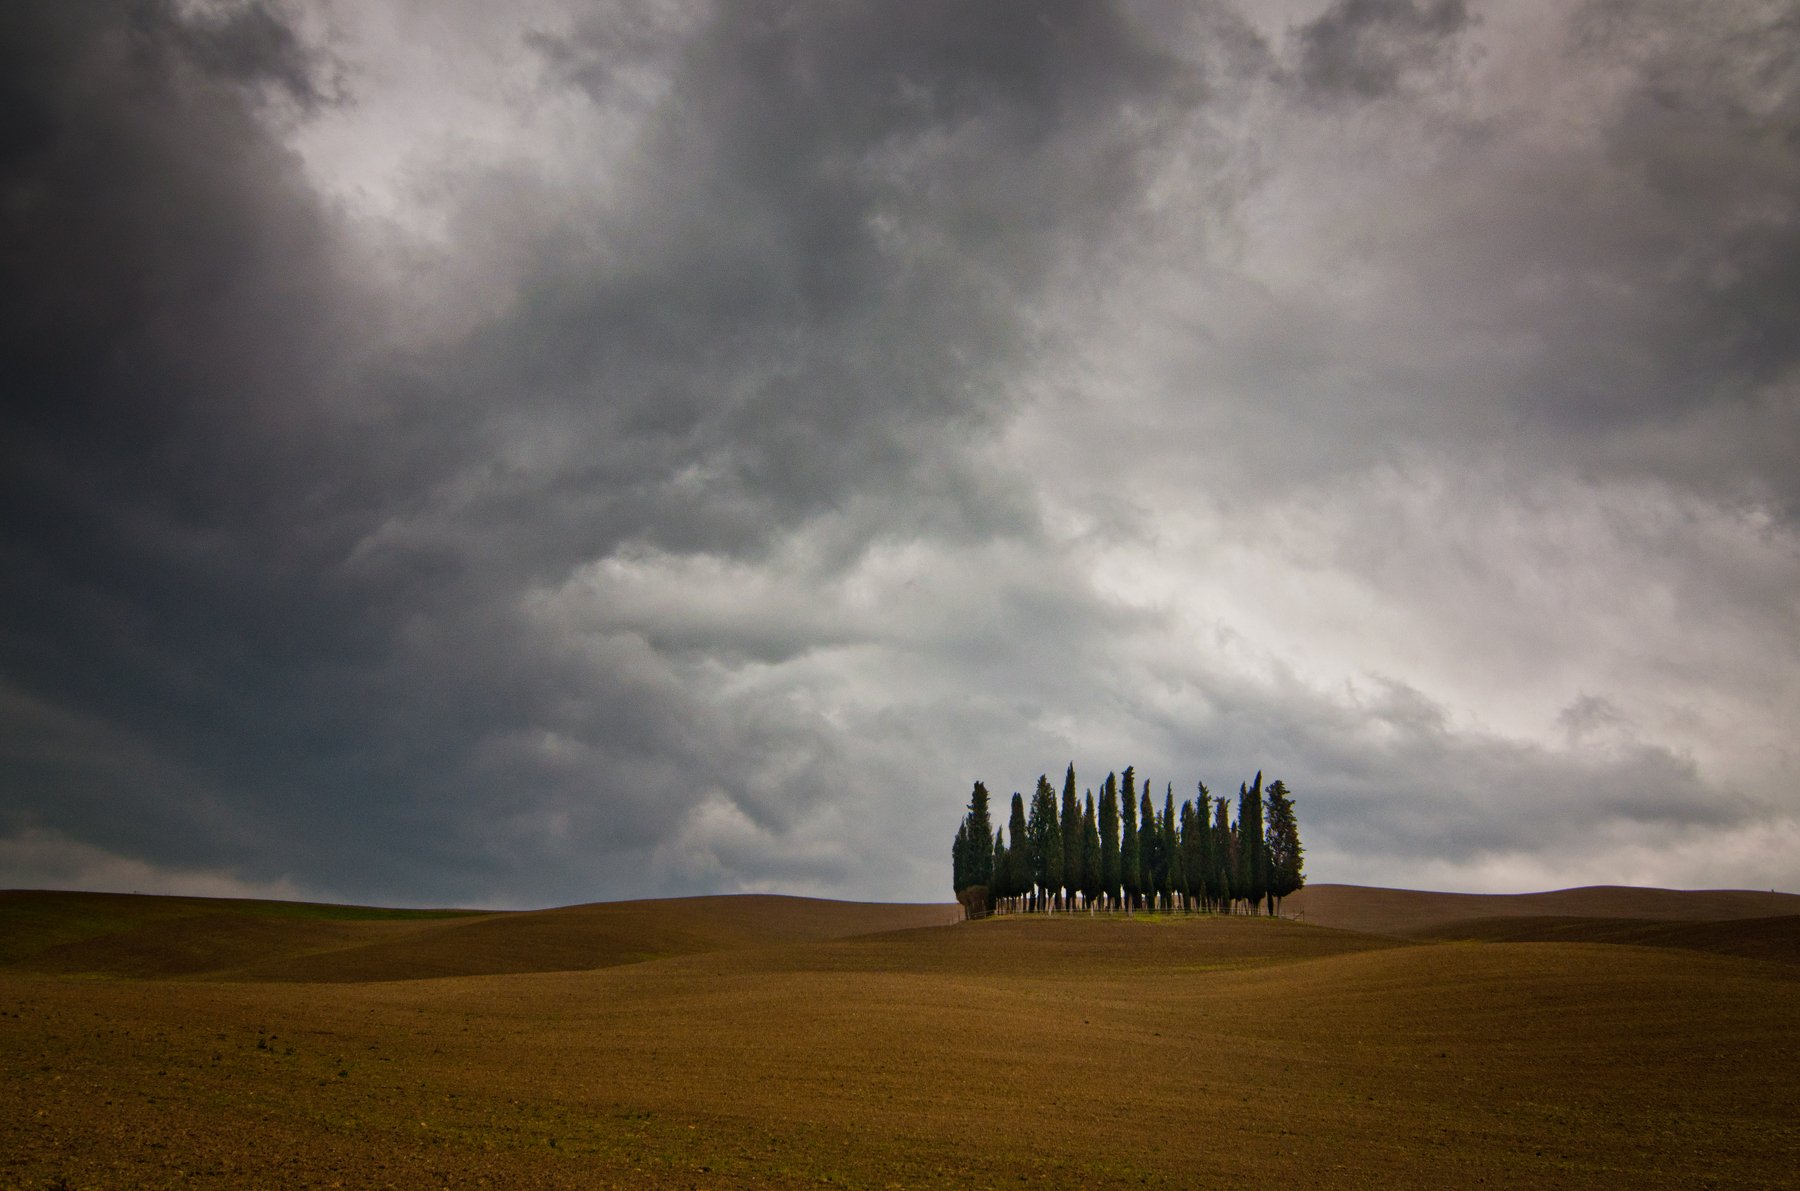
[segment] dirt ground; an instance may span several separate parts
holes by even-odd
[[[1799,1167],[1800,966],[1682,949],[1578,942],[1418,942],[1263,919],[1009,919],[818,938],[854,925],[806,926],[807,909],[771,898],[784,927],[695,925],[692,904],[679,911],[715,947],[600,968],[422,979],[313,981],[98,976],[22,970],[58,943],[47,911],[0,976],[0,1187],[192,1187],[1331,1186],[1778,1187]],[[568,934],[537,943],[563,957],[580,944]],[[106,930],[78,939],[93,957]]]

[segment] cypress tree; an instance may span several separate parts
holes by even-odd
[[[976,781],[971,792],[968,814],[968,833],[969,851],[966,886],[991,886],[993,857],[990,845],[993,830],[989,809],[989,794],[983,782]]]
[[[1101,847],[1097,823],[1095,802],[1091,790],[1086,793],[1082,826],[1082,894],[1086,905],[1091,910],[1101,890]]]
[[[1118,909],[1121,876],[1120,857],[1120,819],[1116,776],[1110,772],[1102,788],[1098,825],[1101,853],[1101,895],[1112,909]]]
[[[1233,829],[1232,864],[1234,902],[1247,899],[1250,880],[1250,862],[1242,832],[1248,789],[1246,783],[1241,783],[1238,798],[1237,820]]]
[[[1133,767],[1127,766],[1122,775],[1121,803],[1123,822],[1121,841],[1121,879],[1127,910],[1136,908],[1141,890],[1141,852],[1138,839],[1135,779]]]
[[[1179,812],[1179,849],[1182,860],[1183,883],[1181,892],[1186,908],[1191,912],[1204,907],[1204,895],[1203,891],[1204,869],[1202,861],[1204,833],[1195,829],[1195,807],[1191,800],[1184,800]]]
[[[1149,792],[1149,784],[1147,781],[1140,796],[1139,815],[1140,882],[1145,901],[1153,908],[1160,888],[1158,858],[1160,848],[1161,834]]]
[[[1008,858],[1008,880],[1009,896],[1016,899],[1030,893],[1031,877],[1030,849],[1027,844],[1027,824],[1022,795],[1016,791],[1012,797],[1008,831],[1011,842]]]
[[[1196,890],[1196,895],[1208,910],[1217,909],[1221,895],[1217,882],[1214,859],[1213,834],[1211,828],[1212,797],[1204,782],[1198,782],[1195,804],[1195,824],[1196,848],[1189,862],[1194,867],[1189,877]]]
[[[1068,767],[1062,792],[1060,819],[1064,860],[1062,872],[1062,883],[1065,907],[1073,910],[1076,893],[1083,887],[1082,860],[1082,831],[1081,808],[1076,792],[1076,779],[1071,761]]]
[[[1032,802],[1028,827],[1032,849],[1033,877],[1038,890],[1036,897],[1040,909],[1047,909],[1043,899],[1047,896],[1053,897],[1062,884],[1063,846],[1055,793],[1045,774],[1040,776]]]
[[[1265,791],[1266,831],[1269,877],[1268,893],[1271,913],[1278,912],[1280,900],[1304,886],[1303,849],[1300,841],[1292,798],[1283,781],[1276,779]]]
[[[1164,809],[1162,814],[1163,894],[1166,909],[1173,912],[1177,894],[1182,892],[1185,885],[1176,819],[1176,813],[1172,798],[1172,782],[1166,788]]]
[[[1214,804],[1214,824],[1212,832],[1213,860],[1215,880],[1221,911],[1230,913],[1236,896],[1235,873],[1234,830],[1229,820],[1229,800],[1221,795]]]
[[[990,881],[988,887],[988,901],[991,909],[997,910],[1010,895],[1006,887],[1008,867],[1008,859],[1002,831],[997,829],[994,835],[990,860]]]
[[[1252,871],[1252,891],[1250,895],[1253,902],[1260,903],[1266,898],[1269,882],[1269,859],[1264,822],[1262,772],[1258,769],[1251,787],[1253,821],[1251,831],[1254,844]]]
[[[959,825],[953,844],[952,856],[953,864],[953,890],[960,902],[962,891],[967,887],[968,859],[968,820],[966,815]]]
[[[1183,880],[1177,809],[1173,801],[1173,789],[1172,782],[1165,785],[1165,803],[1162,815],[1164,826],[1163,851],[1169,889],[1169,903],[1171,909],[1175,908],[1176,895],[1181,892]]]
[[[1259,770],[1251,787],[1240,786],[1238,814],[1239,843],[1238,866],[1240,877],[1239,897],[1247,901],[1251,912],[1258,913],[1267,889],[1267,862],[1264,853],[1264,835],[1262,823],[1262,776]]]

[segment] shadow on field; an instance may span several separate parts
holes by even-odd
[[[0,965],[26,971],[149,979],[198,978],[269,981],[358,982],[587,970],[710,951],[822,940],[954,921],[961,913],[954,905],[866,904],[780,896],[707,897],[593,904],[529,912],[416,911],[231,900],[9,890],[0,894]]]
[[[1790,1105],[1800,1092],[1800,968],[1678,946],[1601,946],[1587,936],[1625,931],[1613,919],[1504,915],[1422,928],[1493,943],[1434,942],[1269,918],[1048,916],[949,924],[956,906],[870,906],[789,898],[716,898],[441,917],[182,900],[0,894],[0,1083],[16,1110],[0,1116],[0,1186],[438,1186],[720,1188],[851,1186],[1758,1187],[1787,1185],[1800,1158]],[[1636,918],[1620,942],[1701,932],[1742,941],[1785,937],[1768,916],[1711,921]],[[1513,941],[1549,931],[1566,942]]]

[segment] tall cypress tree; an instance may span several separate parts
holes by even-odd
[[[1277,913],[1281,899],[1304,886],[1303,849],[1300,841],[1293,801],[1283,781],[1276,779],[1265,791],[1266,829],[1269,877],[1268,890],[1271,913]]]
[[[968,857],[968,821],[966,816],[960,821],[953,843],[952,855],[953,867],[953,891],[960,901],[963,889],[967,887]]]
[[[983,782],[976,781],[971,792],[968,813],[969,826],[967,834],[970,847],[966,886],[989,886],[992,882],[992,858],[991,844],[993,829],[990,818],[989,794]]]
[[[990,860],[990,880],[988,886],[988,902],[991,909],[997,910],[1010,895],[1006,887],[1008,868],[1008,858],[1002,830],[996,829],[993,839]]]
[[[1044,774],[1040,776],[1032,802],[1028,827],[1033,853],[1033,877],[1038,889],[1037,897],[1040,909],[1048,909],[1043,900],[1046,896],[1053,897],[1062,884],[1063,846],[1055,792]]]
[[[1258,770],[1252,787],[1240,786],[1238,814],[1239,844],[1238,864],[1241,885],[1237,895],[1248,902],[1251,913],[1259,913],[1267,888],[1267,866],[1262,818],[1262,774]]]
[[[1032,873],[1026,816],[1021,793],[1015,791],[1012,798],[1008,831],[1011,842],[1008,858],[1008,877],[1009,897],[1022,898],[1030,892]]]
[[[1121,803],[1123,822],[1121,844],[1121,879],[1127,910],[1136,909],[1141,888],[1141,852],[1138,837],[1135,779],[1133,767],[1127,766],[1122,774]]]
[[[1188,911],[1192,912],[1204,907],[1203,881],[1204,877],[1202,841],[1205,833],[1196,829],[1194,803],[1185,799],[1179,810],[1179,849],[1182,860],[1183,885],[1180,891]]]
[[[1184,880],[1175,809],[1172,797],[1172,782],[1166,787],[1165,804],[1161,817],[1162,833],[1162,892],[1166,910],[1173,911],[1177,895],[1183,888]]]
[[[1061,798],[1061,828],[1064,857],[1062,880],[1065,907],[1073,910],[1075,897],[1083,885],[1082,862],[1082,827],[1080,803],[1076,793],[1076,779],[1072,763],[1068,766]]]
[[[1214,820],[1212,840],[1215,883],[1222,912],[1230,913],[1236,896],[1234,834],[1230,819],[1229,800],[1224,796],[1219,796],[1214,806]]]
[[[1097,823],[1095,802],[1091,790],[1085,795],[1082,826],[1082,895],[1087,906],[1091,910],[1101,890],[1101,846]]]
[[[1149,784],[1147,780],[1140,796],[1139,815],[1140,828],[1138,832],[1140,860],[1140,880],[1145,901],[1153,908],[1160,889],[1158,866],[1158,853],[1160,849],[1161,834],[1149,791]]]
[[[1222,894],[1217,885],[1214,857],[1214,839],[1210,824],[1212,811],[1212,796],[1203,781],[1198,783],[1194,814],[1195,822],[1196,848],[1189,861],[1193,868],[1189,878],[1196,888],[1196,895],[1207,910],[1217,910]]]
[[[1120,857],[1120,820],[1116,775],[1110,772],[1102,788],[1098,823],[1101,853],[1101,894],[1111,908],[1118,909],[1121,876]]]

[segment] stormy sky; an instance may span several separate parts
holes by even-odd
[[[1237,4],[702,3],[26,0],[0,10],[0,884],[514,907],[695,892],[778,891],[873,899],[948,900],[949,845],[973,779],[1004,798],[1073,761],[1084,789],[1128,764],[1178,800],[1267,773],[1295,790],[1312,880],[1499,892],[1598,883],[1800,889],[1800,18],[1786,2],[1353,0]]]

